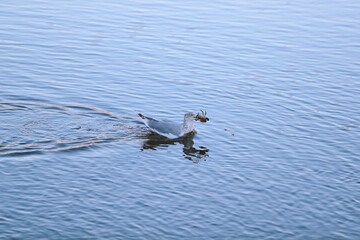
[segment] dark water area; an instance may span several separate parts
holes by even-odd
[[[0,3],[0,239],[360,239],[360,157],[359,139],[360,135],[360,3],[356,1],[196,1],[59,1],[6,1]],[[182,121],[184,112],[207,110],[210,121],[205,123],[195,122],[198,133],[173,140],[151,133],[141,121],[136,112],[154,117]]]

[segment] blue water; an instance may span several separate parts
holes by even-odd
[[[17,1],[1,0],[0,8],[0,239],[306,239],[360,239],[360,160],[360,100],[360,3],[356,1],[262,1],[172,1],[166,0],[144,1],[82,1]],[[173,141],[154,135],[142,124],[136,113],[182,122],[184,112],[207,110],[210,122],[195,124],[198,134]]]

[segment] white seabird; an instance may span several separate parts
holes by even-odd
[[[142,119],[145,125],[153,131],[163,136],[167,137],[171,139],[177,138],[183,136],[188,133],[195,131],[196,132],[195,128],[194,130],[193,120],[201,120],[201,116],[198,114],[193,113],[195,112],[189,112],[184,115],[184,119],[183,123],[179,123],[169,120],[158,120],[148,117],[145,116],[140,113],[138,113],[138,114]]]

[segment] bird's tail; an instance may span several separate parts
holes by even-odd
[[[158,122],[157,120],[152,118],[148,117],[145,116],[140,113],[137,114],[143,119],[146,119]]]

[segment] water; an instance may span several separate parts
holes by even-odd
[[[232,1],[100,1],[5,1],[0,4],[0,239],[360,239],[359,144],[360,44],[360,4],[356,1]],[[180,140],[170,141],[150,133],[136,115],[137,111],[151,116],[181,121],[185,111],[207,110],[210,122],[196,124],[198,134]]]

